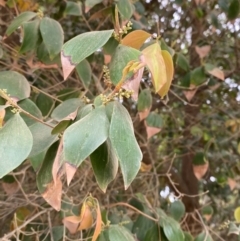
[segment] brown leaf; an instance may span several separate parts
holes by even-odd
[[[101,212],[98,201],[97,204],[98,204],[97,207],[97,211],[96,209],[97,215],[96,225],[92,239],[92,241],[96,241],[98,237],[101,232],[102,226],[102,221]]]
[[[190,88],[190,90],[184,91],[183,92],[185,96],[188,101],[189,103],[195,95],[197,91],[197,88],[195,88],[196,86],[195,85],[191,85]],[[191,89],[192,87],[192,91]]]
[[[65,56],[62,50],[61,55],[61,61],[62,65],[63,73],[64,80],[66,80],[76,66],[77,65],[74,65],[71,61],[71,60],[70,56]]]
[[[104,64],[107,64],[111,62],[111,55],[109,55],[105,54],[104,57]]]
[[[61,173],[61,160],[63,148],[63,138],[61,138],[58,148],[53,164],[52,169],[52,175],[54,183],[55,184],[57,183],[57,179],[63,174],[58,172],[60,171]]]
[[[65,217],[63,220],[64,225],[68,228],[69,232],[73,234],[77,232],[78,231],[85,230],[91,228],[91,227],[93,223],[93,219],[91,209],[86,201],[87,200],[85,200],[82,206],[80,216],[73,216]]]
[[[212,215],[207,214],[209,215],[205,214],[203,215],[207,222],[208,221],[211,219]]]
[[[230,190],[233,190],[236,186],[237,184],[235,180],[231,178],[228,178],[228,184],[230,188]]]
[[[122,85],[122,88],[126,89],[124,90],[129,90],[133,91],[133,92],[132,96],[133,100],[137,101],[138,100],[138,96],[139,88],[143,73],[144,69],[145,68],[142,68],[140,69],[129,79]]]
[[[75,234],[78,230],[79,225],[81,221],[81,220],[80,216],[67,216],[69,217],[65,217],[62,221],[64,225],[68,229],[71,234]]]
[[[72,165],[72,164],[65,162],[65,170],[67,178],[67,184],[69,185],[75,174],[77,170],[77,167]]]
[[[202,59],[208,55],[211,49],[211,46],[210,45],[206,45],[201,47],[195,46],[195,49],[201,59]]]
[[[152,168],[152,164],[147,164],[143,162],[141,162],[141,166],[140,170],[143,172],[150,172],[150,171]]]
[[[211,70],[208,70],[208,73],[217,78],[223,81],[225,80],[224,72],[220,69],[219,68],[215,68]]]
[[[15,193],[19,190],[19,186],[17,182],[8,183],[6,182],[2,182],[2,184],[3,190],[7,193],[5,194],[11,195]]]
[[[149,139],[153,136],[161,131],[161,129],[160,128],[148,126],[146,121],[144,121],[144,122],[146,129],[147,135],[147,139]]]
[[[0,110],[0,129],[3,125],[3,122],[5,115],[6,112],[5,109],[1,109],[3,110]]]
[[[209,165],[209,164],[207,161],[205,164],[201,165],[193,165],[193,171],[197,179],[200,180],[206,173],[208,169]]]
[[[141,121],[145,119],[147,119],[145,118],[149,115],[150,109],[146,109],[143,111],[139,112],[139,116],[140,120]]]
[[[61,203],[62,187],[62,183],[59,177],[57,177],[56,182],[53,181],[47,185],[46,191],[42,194],[43,197],[55,210],[60,211],[61,207]]]
[[[146,31],[140,30],[136,30],[131,32],[122,39],[121,44],[137,49],[141,49],[140,48],[146,40],[150,37],[151,37],[151,34],[147,33]]]
[[[85,206],[81,211],[81,222],[78,228],[79,232],[81,230],[85,230],[91,228],[91,227],[93,223],[93,218],[92,213],[90,208],[87,204],[87,202]]]
[[[7,3],[3,0],[0,0],[0,5],[4,7],[6,4]]]

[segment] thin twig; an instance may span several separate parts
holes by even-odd
[[[19,226],[11,232],[7,234],[4,236],[2,241],[8,241],[10,237],[12,237],[14,234],[22,229],[27,226],[27,224],[31,223],[33,220],[45,213],[49,211],[50,210],[46,209],[44,210],[40,212],[39,212],[32,217],[28,220],[23,223],[23,224]]]
[[[108,209],[109,208],[117,206],[125,206],[133,210],[149,219],[155,222],[158,222],[158,219],[156,219],[142,212],[141,211],[134,207],[129,204],[123,202],[119,202],[117,203],[108,205]]]

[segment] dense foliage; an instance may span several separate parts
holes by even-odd
[[[239,240],[240,230],[239,176],[240,172],[240,114],[238,110],[240,98],[240,16],[240,0],[165,0],[159,1],[109,0],[63,1],[0,0],[1,31],[0,60],[0,225],[0,240],[75,240],[122,241],[126,240],[153,241],[157,240],[184,241]]]

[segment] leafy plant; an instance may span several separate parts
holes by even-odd
[[[239,19],[240,4],[238,0],[230,2],[195,0],[185,2],[177,0],[166,3],[156,1],[148,2],[124,0],[114,1],[88,0],[81,2],[51,0],[38,2],[17,0],[0,3],[1,7],[11,14],[3,19],[6,24],[0,48],[2,70],[0,74],[0,176],[4,194],[2,202],[20,190],[28,202],[18,204],[4,239],[29,240],[29,232],[40,240],[57,240],[74,237],[80,240],[144,240],[186,241],[191,240],[222,240],[221,235],[239,236],[239,229],[233,220],[239,221],[239,205],[233,190],[237,190],[236,178],[239,174],[237,157],[239,153],[239,117],[236,98],[239,78],[239,47],[237,23]],[[228,211],[220,214],[215,213],[222,204]],[[26,177],[31,185],[30,194],[26,195]],[[217,18],[216,13],[225,17]],[[42,220],[39,224],[32,220]],[[226,78],[230,84],[223,83]],[[39,192],[39,197],[33,198]]]

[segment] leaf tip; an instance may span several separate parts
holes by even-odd
[[[66,162],[65,164],[65,168],[67,179],[67,181],[68,187],[70,183],[73,178],[73,177],[75,174],[77,170],[77,167],[71,164]]]
[[[72,63],[71,58],[71,56],[67,56],[65,55],[63,49],[61,52],[61,61],[62,65],[63,73],[64,80],[66,80],[76,66],[76,65]]]

